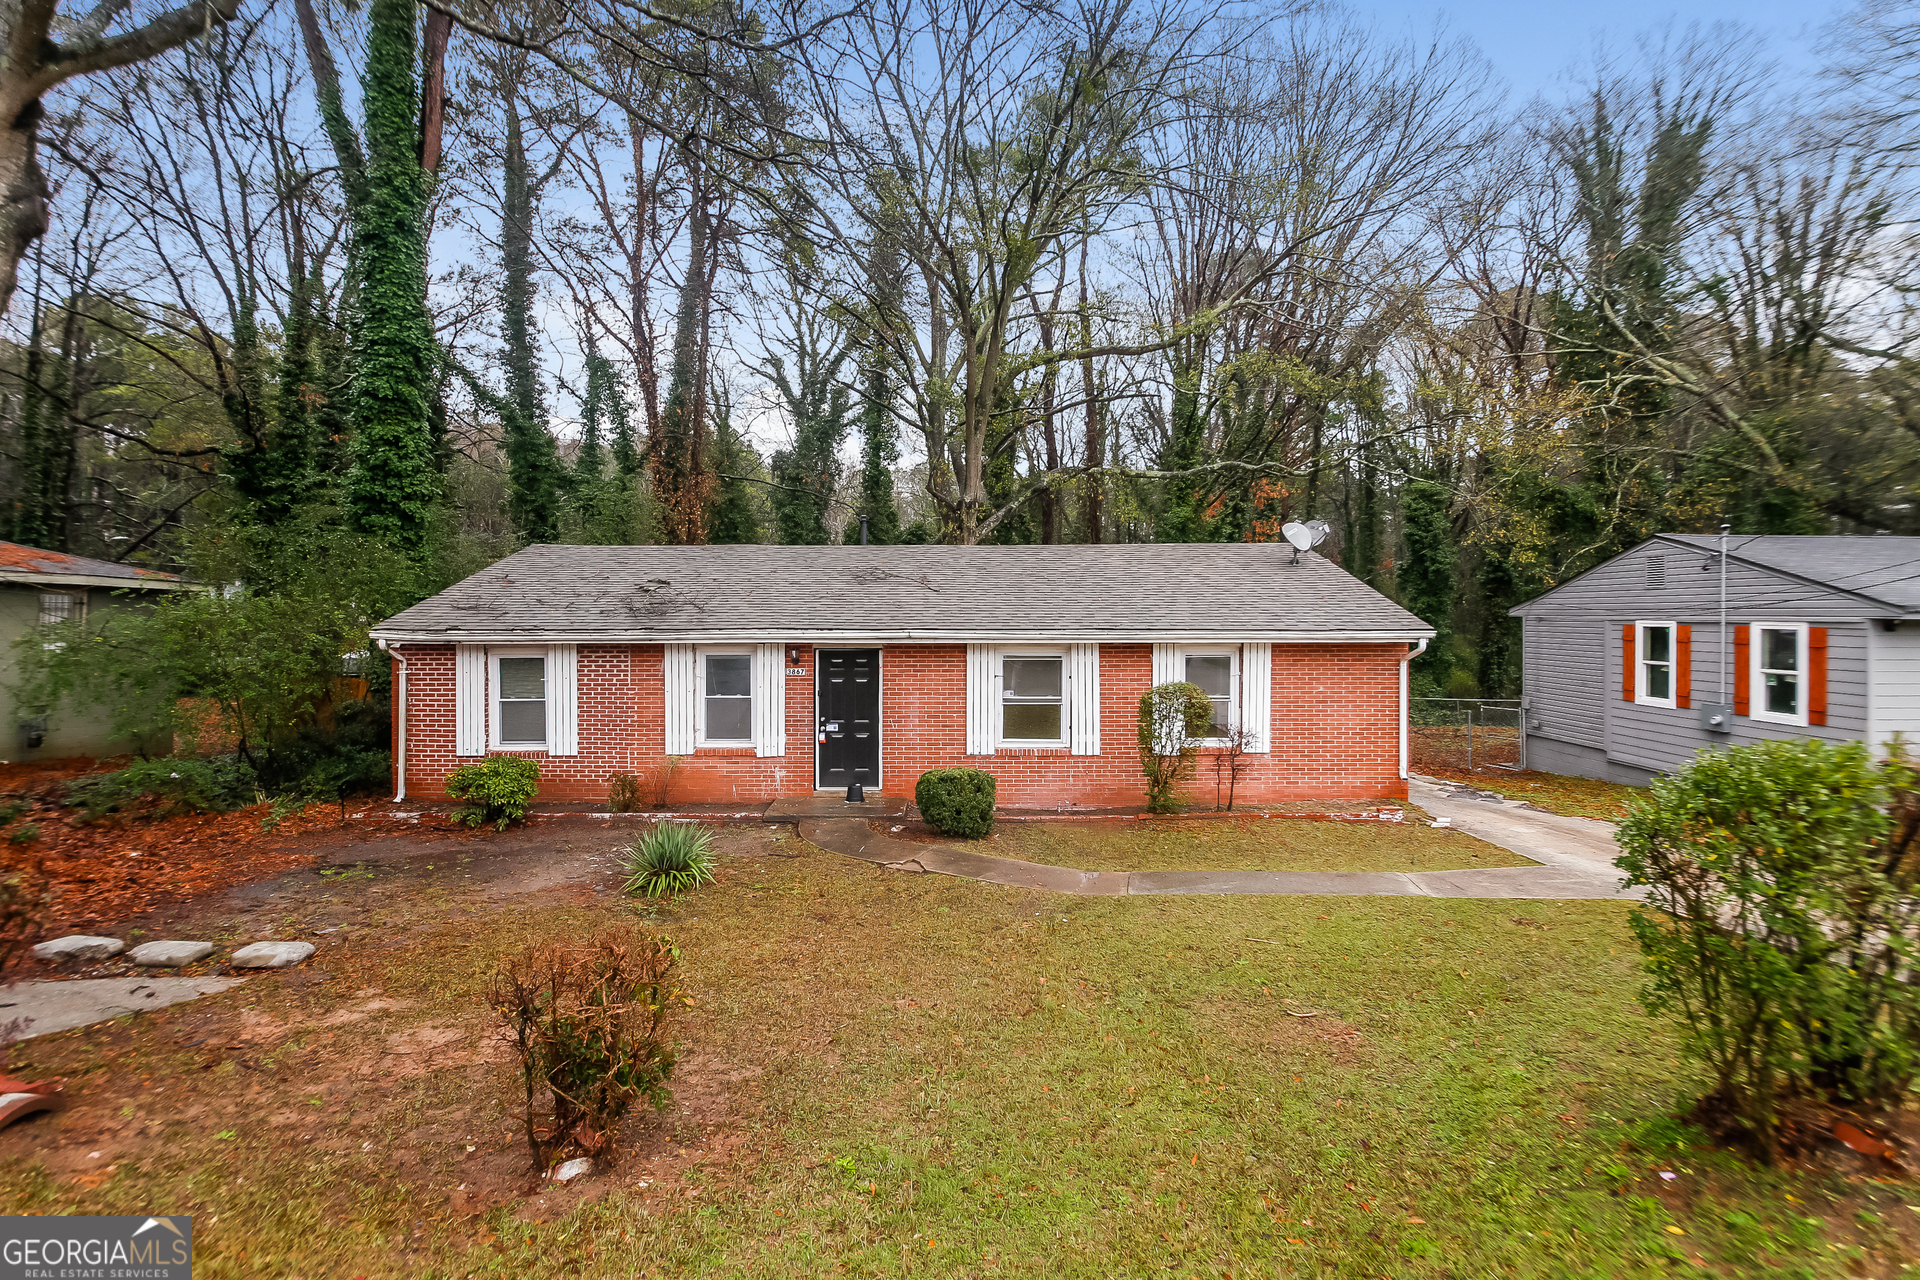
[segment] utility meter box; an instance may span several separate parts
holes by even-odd
[[[1699,723],[1702,729],[1711,734],[1730,734],[1733,722],[1733,709],[1730,705],[1715,703],[1703,703],[1698,708]]]

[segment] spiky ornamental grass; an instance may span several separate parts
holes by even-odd
[[[623,850],[622,862],[629,874],[624,890],[630,895],[657,898],[675,896],[713,881],[715,860],[710,831],[704,827],[683,823],[661,823]]]

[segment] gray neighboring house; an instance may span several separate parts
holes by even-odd
[[[0,729],[0,758],[15,761],[120,754],[133,744],[110,737],[108,716],[104,711],[63,709],[49,716],[42,708],[20,705],[14,686],[17,682],[15,646],[25,637],[62,622],[96,616],[100,611],[140,607],[152,592],[183,590],[187,584],[177,575],[0,541]]]
[[[1720,538],[1710,535],[1660,535],[1510,612],[1523,620],[1525,761],[1532,769],[1638,784],[1679,768],[1703,748],[1793,737],[1867,741],[1878,749],[1897,733],[1920,748],[1920,536],[1730,536],[1726,541],[1726,616],[1722,628]]]

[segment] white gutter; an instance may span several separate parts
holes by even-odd
[[[1430,641],[1426,638],[1421,638],[1401,661],[1400,684],[1400,756],[1399,775],[1403,780],[1408,779],[1410,762],[1409,749],[1410,663],[1427,650]]]
[[[682,643],[735,643],[752,640],[799,644],[860,645],[912,642],[964,643],[968,642],[1025,643],[1240,643],[1250,641],[1285,643],[1426,643],[1435,633],[1429,630],[1247,632],[1243,630],[1207,632],[1181,632],[1159,629],[1119,632],[1064,631],[906,630],[887,632],[842,632],[771,628],[742,629],[721,631],[645,632],[450,631],[374,631],[374,638],[384,647],[388,642],[411,644],[508,644],[563,643],[608,645]]]
[[[376,643],[383,652],[387,652],[399,668],[395,689],[395,759],[396,793],[393,798],[396,803],[406,799],[406,771],[407,671],[406,660],[401,653],[389,649],[387,640],[377,638]]]

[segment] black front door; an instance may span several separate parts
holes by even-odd
[[[877,785],[879,778],[879,715],[880,707],[879,650],[875,649],[817,650],[817,787],[841,789],[858,780],[865,788]]]

